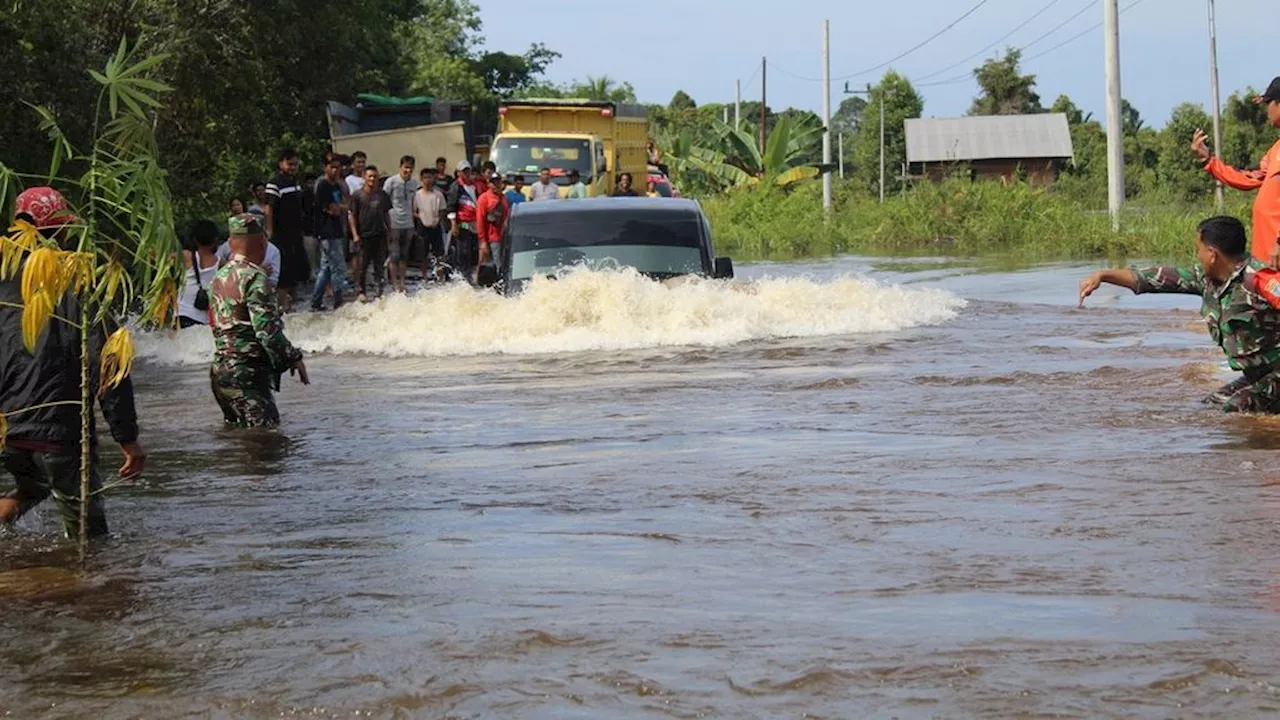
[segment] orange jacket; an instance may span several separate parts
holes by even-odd
[[[1255,258],[1269,263],[1280,238],[1280,142],[1277,142],[1262,159],[1257,170],[1240,170],[1226,165],[1216,156],[1205,165],[1205,170],[1228,186],[1241,190],[1259,190],[1253,206],[1253,235],[1251,251]]]
[[[503,194],[491,192],[485,192],[480,198],[477,204],[476,214],[477,234],[480,242],[491,243],[500,242],[508,218],[510,214],[510,204]],[[489,221],[489,215],[494,209],[493,215],[501,217],[496,223]]]

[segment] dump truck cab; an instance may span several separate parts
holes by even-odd
[[[591,197],[611,194],[619,173],[630,172],[638,184],[645,177],[646,163],[647,122],[644,108],[602,101],[566,99],[507,100],[499,108],[499,132],[493,142],[490,157],[502,175],[522,175],[528,187],[537,181],[540,170],[547,167],[563,198],[568,194],[569,172],[576,170]]]

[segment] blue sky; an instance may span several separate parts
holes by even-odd
[[[486,47],[514,52],[541,41],[564,56],[549,69],[549,80],[560,82],[601,74],[632,83],[642,101],[665,103],[681,88],[700,102],[732,102],[735,79],[742,79],[744,100],[760,98],[759,56],[769,57],[768,99],[771,107],[796,106],[821,112],[822,84],[792,76],[821,77],[821,24],[831,20],[832,77],[856,73],[883,63],[931,36],[972,8],[979,0],[854,0],[846,2],[785,4],[755,0],[549,0],[479,0]],[[1121,7],[1134,6],[1121,15],[1122,93],[1139,109],[1148,125],[1161,126],[1180,101],[1210,104],[1206,0],[1121,0]],[[1100,119],[1104,113],[1103,37],[1100,28],[1057,50],[1052,48],[1103,19],[1100,0],[1059,0],[986,56],[1002,54],[1004,46],[1030,43],[1080,11],[1082,15],[1026,51],[1023,71],[1037,74],[1039,91],[1046,106],[1063,92]],[[1259,89],[1280,73],[1280,50],[1275,33],[1280,26],[1280,0],[1218,0],[1219,63],[1223,98],[1248,85]],[[891,65],[915,80],[961,61],[1006,34],[1050,4],[1051,0],[990,0],[927,46]],[[977,90],[970,75],[953,84],[918,88],[925,98],[925,117],[964,114]],[[963,76],[983,61],[980,56],[932,80]],[[849,79],[854,88],[879,80],[882,70]],[[833,112],[842,99],[842,81],[832,84]]]

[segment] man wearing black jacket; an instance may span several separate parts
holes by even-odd
[[[80,341],[77,329],[58,319],[79,317],[77,300],[68,292],[40,335],[33,353],[26,351],[22,339],[20,275],[0,282],[0,410],[7,418],[8,430],[0,457],[6,470],[14,477],[16,488],[0,498],[0,522],[12,523],[52,494],[57,505],[67,537],[79,536],[80,450]],[[132,477],[142,472],[147,455],[138,443],[138,426],[131,380],[127,376],[123,382],[101,394],[100,404],[114,440],[120,444],[125,461],[119,472],[122,477]],[[74,222],[61,195],[50,188],[30,188],[17,198],[16,216],[33,224],[47,237],[57,237],[67,223]],[[87,532],[90,537],[108,534],[94,452]],[[99,324],[90,336],[91,368],[98,368],[106,331]],[[95,381],[92,397],[100,396]]]

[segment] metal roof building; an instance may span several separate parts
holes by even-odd
[[[1020,171],[1036,184],[1052,183],[1061,161],[1073,159],[1073,146],[1066,115],[1059,112],[1027,115],[1007,115],[905,120],[908,163],[918,172],[932,176],[938,175],[946,164],[971,164],[973,177],[998,176],[1007,180]]]
[[[907,156],[910,163],[959,162],[993,159],[1025,159],[1034,158],[1057,159],[1073,157],[1073,147],[1066,115],[1061,113],[1030,114],[906,120]]]

